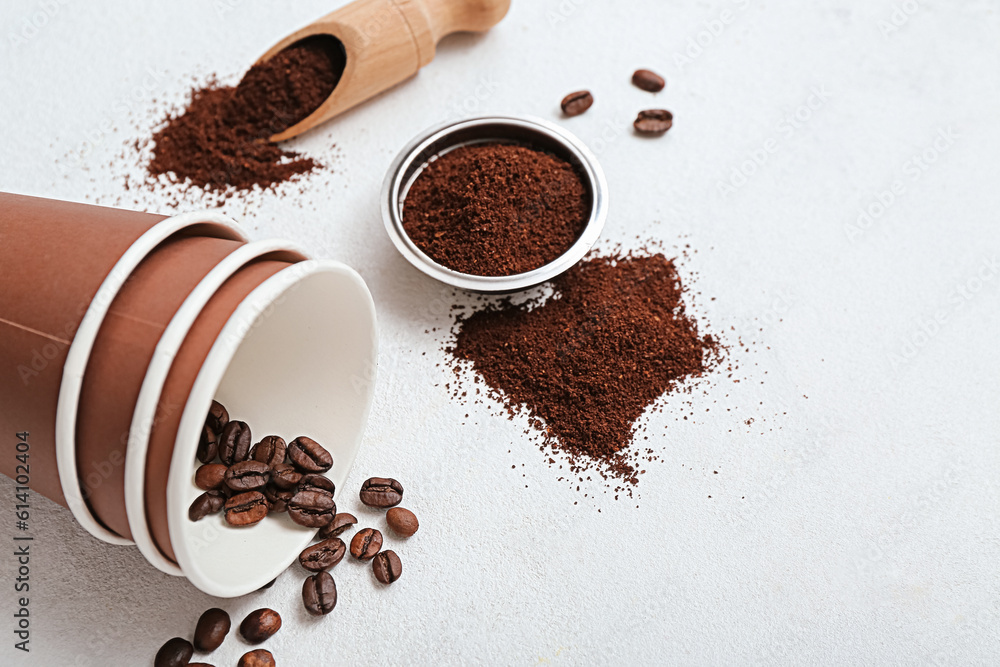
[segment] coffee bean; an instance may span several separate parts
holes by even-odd
[[[360,560],[370,560],[379,552],[382,546],[383,540],[381,533],[376,529],[370,528],[366,528],[359,531],[352,540],[350,549],[352,556]]]
[[[211,652],[221,646],[231,628],[231,619],[227,612],[218,608],[213,608],[204,612],[198,620],[195,631],[193,644],[198,651],[204,653]]]
[[[281,628],[282,622],[280,615],[272,609],[266,608],[261,608],[250,613],[242,622],[239,629],[241,636],[251,644],[260,644],[275,634]]]
[[[297,488],[298,491],[317,491],[326,492],[333,496],[335,493],[335,486],[332,480],[320,474],[307,474],[303,475]]]
[[[220,460],[228,466],[246,460],[249,452],[252,437],[250,427],[244,422],[236,420],[227,423],[221,434],[218,447]]]
[[[418,530],[419,524],[415,515],[409,510],[399,507],[389,509],[386,515],[387,524],[394,532],[403,537],[410,537]]]
[[[215,434],[219,435],[222,431],[229,421],[229,414],[226,408],[220,403],[213,400],[210,409],[206,424]]]
[[[389,584],[399,579],[402,572],[402,566],[400,560],[393,550],[386,550],[377,554],[372,561],[372,566],[374,574],[377,580],[384,584]]]
[[[258,491],[248,491],[234,496],[228,499],[225,504],[225,517],[228,524],[237,527],[253,526],[267,516],[268,512],[267,501],[263,494]]]
[[[298,491],[288,502],[288,510],[290,518],[296,523],[303,526],[318,528],[329,524],[336,513],[336,505],[331,495],[324,491],[307,491]]]
[[[198,662],[196,663],[188,663],[187,667],[215,667],[215,666],[208,663]]]
[[[561,101],[561,107],[564,114],[568,116],[575,116],[585,113],[593,104],[594,100],[592,94],[588,91],[578,91],[568,95]]]
[[[636,86],[646,91],[655,93],[663,90],[666,84],[665,80],[659,75],[649,70],[643,69],[639,69],[633,74],[632,83]]]
[[[634,127],[638,132],[646,134],[661,134],[667,132],[672,126],[672,113],[666,110],[644,110],[639,113],[637,118],[634,123]]]
[[[280,463],[273,466],[271,472],[271,480],[276,487],[283,489],[293,489],[297,487],[303,476],[302,473],[298,472],[292,465],[285,463]]]
[[[256,461],[264,463],[271,467],[284,463],[285,459],[287,446],[284,440],[278,436],[271,435],[265,437],[252,448],[250,458]]]
[[[403,487],[396,479],[372,477],[363,483],[360,493],[360,500],[366,505],[379,508],[388,508],[399,504],[402,499]]]
[[[307,578],[303,584],[302,597],[305,608],[310,615],[319,616],[328,614],[335,608],[337,601],[337,591],[334,579],[327,571],[321,571]]]
[[[335,515],[333,521],[319,530],[319,536],[323,539],[337,536],[345,532],[357,523],[357,518],[351,514],[347,513],[340,513]]]
[[[272,483],[268,483],[263,489],[263,493],[268,503],[270,512],[281,513],[288,511],[288,503],[295,493],[293,489],[280,489]]]
[[[287,451],[288,457],[295,466],[305,473],[318,473],[327,471],[332,467],[333,461],[332,457],[328,451],[315,441],[305,436],[300,436],[292,441],[288,446]]]
[[[159,650],[156,655],[154,661],[154,667],[182,667],[188,665],[193,654],[193,645],[183,638],[175,637],[166,642]]]
[[[191,521],[199,521],[206,516],[220,512],[227,502],[225,494],[218,490],[210,490],[197,497],[190,507],[188,515]]]
[[[228,468],[225,474],[225,482],[228,487],[237,492],[262,489],[270,479],[270,467],[265,463],[252,460],[247,460],[234,464]]]
[[[257,649],[244,654],[240,659],[237,667],[276,667],[276,663],[272,654],[268,651],[264,649]]]
[[[212,462],[218,454],[218,435],[206,424],[202,430],[196,454],[197,459],[201,462],[206,464]]]
[[[328,569],[338,564],[346,553],[346,545],[340,538],[332,537],[309,547],[302,551],[299,557],[299,563],[304,569],[315,572]]]
[[[220,489],[224,481],[227,468],[224,464],[210,463],[201,466],[197,469],[195,477],[195,483],[198,488],[206,491]]]

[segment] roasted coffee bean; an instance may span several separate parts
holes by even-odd
[[[197,650],[204,653],[211,652],[221,646],[231,628],[231,619],[227,612],[218,608],[213,608],[204,612],[199,619],[196,626],[193,643]]]
[[[271,435],[265,437],[252,448],[250,458],[256,461],[264,463],[271,467],[284,463],[285,459],[287,446],[284,440],[280,436]]]
[[[672,126],[672,113],[666,110],[644,110],[639,113],[637,118],[634,123],[634,127],[638,132],[646,134],[661,134],[667,132]]]
[[[303,475],[297,488],[298,491],[317,491],[326,492],[333,496],[335,493],[335,486],[332,480],[320,474],[307,474]]]
[[[396,479],[373,477],[363,483],[360,493],[360,500],[366,505],[378,508],[388,508],[399,504],[402,499],[403,487]]]
[[[225,504],[225,517],[228,524],[237,527],[253,526],[267,516],[268,512],[267,500],[260,491],[248,491],[234,496],[228,499]]]
[[[370,560],[381,550],[383,539],[381,533],[377,529],[369,528],[365,528],[357,532],[352,540],[350,549],[352,556],[360,560]]]
[[[229,414],[225,407],[220,403],[213,400],[206,423],[213,432],[218,435],[220,434],[229,421]]]
[[[271,482],[262,489],[269,506],[269,510],[274,513],[282,513],[288,511],[288,503],[295,494],[295,490],[291,489],[280,489]]]
[[[402,571],[402,566],[400,560],[393,550],[386,550],[377,554],[372,561],[372,567],[375,576],[378,581],[384,584],[389,584],[399,579]]]
[[[576,116],[584,113],[593,105],[594,99],[592,95],[589,91],[578,91],[568,95],[562,100],[561,107],[564,114],[568,116]]]
[[[415,515],[409,510],[399,507],[389,509],[386,515],[387,524],[394,532],[403,537],[410,537],[418,530],[419,524]]]
[[[198,662],[196,663],[188,663],[187,667],[215,667],[215,666],[208,663]]]
[[[193,645],[183,638],[175,637],[166,642],[159,650],[156,655],[154,661],[154,667],[182,667],[188,665],[193,654]]]
[[[189,519],[192,521],[198,521],[206,516],[220,512],[227,503],[225,494],[218,490],[210,490],[198,496],[189,508]]]
[[[299,557],[299,563],[304,569],[315,572],[328,569],[338,564],[346,553],[346,545],[340,538],[332,537],[309,547],[302,551]]]
[[[251,460],[247,460],[234,464],[228,468],[225,474],[225,482],[228,487],[238,492],[262,489],[270,479],[270,467],[265,463]]]
[[[197,469],[195,477],[195,483],[197,487],[205,491],[220,489],[224,482],[227,467],[223,464],[214,463],[210,463],[201,466]]]
[[[197,459],[202,463],[206,464],[212,462],[218,454],[218,435],[206,424],[202,430],[196,454]]]
[[[636,86],[646,91],[655,93],[663,90],[666,84],[665,80],[659,75],[649,70],[641,69],[634,72],[632,79],[632,83]]]
[[[249,452],[252,437],[250,428],[244,421],[232,420],[224,427],[219,440],[219,456],[224,464],[229,466],[247,459]]]
[[[276,487],[283,489],[293,489],[297,487],[303,476],[302,473],[298,472],[292,465],[285,463],[280,463],[273,466],[271,472],[271,480]]]
[[[331,494],[324,491],[307,491],[298,491],[288,502],[288,510],[290,518],[296,523],[303,526],[319,528],[329,524],[336,513],[336,505]]]
[[[240,659],[237,667],[276,667],[276,663],[272,653],[264,649],[257,649],[244,654]]]
[[[333,578],[327,571],[321,571],[307,578],[303,584],[302,597],[305,608],[310,615],[319,616],[328,614],[335,608],[337,601],[337,589]]]
[[[340,513],[335,515],[333,521],[318,532],[319,536],[324,539],[341,535],[357,523],[357,518],[351,514],[347,513]]]
[[[315,441],[305,436],[299,436],[289,444],[287,450],[288,457],[295,466],[305,473],[320,473],[329,470],[333,463],[332,457],[328,451]]]
[[[239,629],[241,636],[251,644],[260,644],[275,634],[281,628],[282,622],[280,615],[272,609],[266,608],[261,608],[250,613],[242,622]]]

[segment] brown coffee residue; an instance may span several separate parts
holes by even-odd
[[[705,375],[721,361],[726,349],[713,335],[701,332],[695,318],[688,313],[683,297],[685,291],[673,260],[658,253],[644,256],[629,254],[590,257],[551,283],[556,293],[548,299],[516,304],[507,299],[459,319],[456,340],[449,350],[456,361],[455,372],[459,374],[467,361],[493,397],[502,401],[511,417],[525,410],[542,436],[542,445],[566,453],[575,470],[594,468],[606,477],[637,483],[636,456],[628,456],[639,418],[662,396],[678,390],[686,381]]]
[[[589,198],[580,176],[569,163],[548,153],[517,145],[491,143],[460,147],[442,155],[428,165],[415,180],[404,201],[403,226],[410,239],[435,262],[462,273],[484,276],[507,276],[534,270],[556,259],[570,248],[580,235],[589,217]]]
[[[265,189],[321,167],[317,161],[269,142],[269,137],[298,123],[317,109],[336,87],[345,64],[342,53],[324,41],[306,40],[283,50],[267,61],[253,66],[237,86],[223,86],[214,81],[192,91],[184,109],[168,117],[152,136],[152,157],[147,167],[150,178],[165,176],[172,181],[200,187],[207,191],[230,194],[259,187]]]

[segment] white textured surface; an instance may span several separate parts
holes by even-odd
[[[383,356],[376,409],[345,499],[371,473],[397,476],[423,527],[398,547],[405,575],[388,590],[375,586],[368,568],[347,561],[336,567],[340,606],[325,620],[307,619],[298,599],[302,573],[292,570],[267,592],[224,604],[235,619],[264,604],[282,611],[286,626],[268,644],[282,664],[997,664],[1000,616],[1000,486],[1000,298],[997,161],[1000,150],[1000,16],[993,2],[600,2],[596,0],[515,0],[511,15],[488,36],[451,38],[419,77],[298,142],[300,149],[332,160],[334,172],[310,181],[305,194],[225,207],[257,237],[283,235],[354,266],[367,278],[380,312]],[[563,93],[590,87],[599,101],[586,116],[564,122],[599,153],[613,192],[606,242],[655,237],[699,251],[683,265],[710,323],[757,345],[733,352],[744,382],[717,380],[693,398],[693,421],[676,398],[645,422],[650,445],[664,460],[648,466],[638,502],[614,501],[596,485],[559,482],[517,424],[492,416],[489,407],[457,404],[446,395],[440,341],[452,296],[402,262],[383,232],[376,199],[384,171],[396,151],[418,130],[464,111],[555,115]],[[236,74],[280,36],[332,8],[333,2],[106,2],[9,0],[1,5],[0,188],[26,194],[113,203],[121,192],[119,148],[153,103],[180,99],[192,74]],[[13,559],[5,555],[0,576],[0,663],[19,665],[143,665],[169,636],[189,634],[199,613],[216,602],[145,564],[135,548],[100,545],[50,502],[37,500],[32,578],[33,651],[28,658],[11,649]],[[675,128],[662,140],[639,140],[626,129],[637,109],[656,105],[675,112]],[[851,239],[846,226],[898,180],[896,201],[862,234]],[[670,80],[657,98],[630,87],[628,77],[637,65],[659,68]],[[761,149],[769,152],[766,163],[727,197],[717,185]],[[11,544],[13,485],[0,479],[0,539]],[[729,20],[688,64],[674,58],[719,18]],[[158,211],[199,207],[140,192],[138,207]],[[246,647],[232,637],[210,661],[232,666]],[[53,16],[22,44],[10,38],[47,7]],[[819,89],[807,122],[785,122]],[[912,160],[927,149],[937,159],[923,171]],[[942,130],[957,137],[947,146],[932,147]],[[354,509],[363,522],[381,526],[381,517]],[[131,95],[147,76],[152,92]]]

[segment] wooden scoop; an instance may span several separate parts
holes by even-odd
[[[326,35],[334,47],[342,47],[347,60],[342,75],[332,94],[310,115],[298,123],[271,137],[271,141],[282,141],[301,134],[414,75],[434,58],[437,43],[443,36],[460,31],[486,31],[500,21],[509,10],[510,0],[356,0],[288,36],[276,44],[259,59],[258,64],[267,60],[284,49],[306,38]]]

